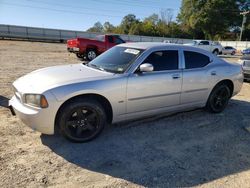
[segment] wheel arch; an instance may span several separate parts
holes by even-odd
[[[85,94],[77,95],[75,96],[70,98],[63,102],[57,111],[55,119],[55,128],[58,127],[58,120],[60,113],[63,108],[64,107],[71,102],[75,100],[82,99],[90,98],[98,101],[103,107],[106,113],[107,117],[107,121],[108,123],[112,123],[113,117],[113,109],[111,104],[107,98],[102,95],[93,93],[87,93],[89,94]]]
[[[219,81],[213,88],[213,89],[219,85],[224,84],[228,86],[230,90],[230,97],[232,97],[234,89],[234,84],[232,80],[228,79],[226,79]]]
[[[212,52],[213,54],[216,50],[217,51],[219,52],[219,50],[220,49],[216,48],[215,49],[214,48]]]
[[[86,48],[86,52],[91,49],[95,50],[97,52],[98,51],[98,47],[94,45],[88,45]]]

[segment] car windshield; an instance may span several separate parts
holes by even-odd
[[[124,73],[131,64],[143,51],[144,50],[139,49],[124,47],[122,47],[116,46],[107,51],[96,58],[87,64],[87,66],[97,69],[109,72],[116,73]]]

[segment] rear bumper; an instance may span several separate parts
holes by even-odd
[[[71,47],[73,48],[69,47],[68,46],[67,50],[72,53],[79,53],[80,49],[76,47]]]
[[[12,114],[12,115],[16,115],[17,117],[21,119],[21,121],[32,129],[39,132],[46,134],[50,134],[48,135],[54,134],[54,119],[53,114],[50,110],[49,108],[45,109],[35,108],[33,108],[26,106],[19,101],[14,95],[10,101],[9,99],[9,108]]]

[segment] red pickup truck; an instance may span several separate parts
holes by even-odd
[[[81,58],[86,57],[89,61],[93,60],[96,56],[102,53],[112,47],[118,44],[124,43],[126,42],[119,37],[121,36],[115,35],[100,35],[93,39],[81,38],[71,39],[67,41],[67,50],[70,52],[75,53],[77,57]]]

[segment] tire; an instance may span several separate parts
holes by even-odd
[[[212,53],[217,56],[219,53],[219,52],[216,48]]]
[[[80,143],[87,142],[97,137],[102,131],[105,126],[107,121],[106,114],[101,104],[94,100],[89,98],[80,99],[74,100],[70,102],[63,106],[59,113],[57,121],[61,133],[64,137],[73,142],[78,142]]]
[[[235,54],[234,50],[231,54],[231,55],[235,55]]]
[[[92,60],[97,57],[97,55],[96,50],[92,49],[88,49],[86,55],[87,60],[91,61]]]
[[[83,59],[84,57],[84,55],[82,54],[76,53],[77,58]]]
[[[212,91],[209,97],[206,105],[206,109],[211,112],[214,113],[219,113],[223,111],[226,107],[231,96],[231,93],[229,87],[225,84],[221,84],[216,86],[215,87]]]

